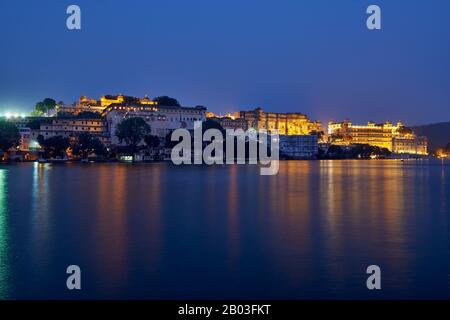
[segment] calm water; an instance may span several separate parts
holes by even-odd
[[[124,164],[88,164],[44,165],[32,164],[0,165],[0,298],[133,298],[168,299],[227,298],[279,299],[344,298],[450,298],[450,163],[433,162],[363,161],[282,161],[277,177],[260,176],[258,167],[251,166],[204,167],[200,166],[178,167],[167,164],[128,165]],[[366,266],[378,264],[382,270],[382,291],[374,292],[366,289]],[[66,267],[73,263],[82,268],[82,291],[66,290]]]

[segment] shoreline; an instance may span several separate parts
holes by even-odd
[[[0,161],[0,165],[8,165],[26,163],[49,164],[61,164],[59,165],[68,164],[90,164],[88,165],[97,164],[115,163],[118,164],[147,164],[166,163],[173,164],[172,160],[136,161],[123,161],[119,160],[103,161],[90,160],[86,161],[78,160],[68,160],[50,159],[42,162],[37,160],[9,161]],[[325,161],[396,161],[400,162],[423,161],[445,161],[449,160],[445,158],[427,157],[423,157],[421,158],[386,158],[372,159],[368,158],[360,159],[349,158],[347,159],[343,158],[329,159],[280,159],[277,161],[284,162],[289,162],[306,161],[310,162]],[[222,164],[214,164],[211,166],[224,166],[229,164],[224,163]],[[251,165],[250,163],[246,163],[242,165]],[[208,165],[203,163],[199,165]],[[236,162],[231,165],[237,164]]]

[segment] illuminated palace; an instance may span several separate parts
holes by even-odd
[[[272,132],[277,130],[280,135],[307,135],[316,132],[321,132],[322,128],[321,123],[317,121],[312,121],[307,118],[306,115],[299,113],[275,113],[265,112],[262,108],[258,108],[252,111],[241,111],[237,114],[224,116],[219,116],[209,112],[207,113],[208,118],[218,121],[225,129],[241,129],[246,130],[252,128],[258,130],[263,129]]]
[[[206,118],[206,108],[202,107],[195,107],[195,108],[176,106],[163,106],[145,96],[144,98],[139,98],[120,94],[116,96],[110,95],[101,96],[100,100],[92,99],[83,96],[73,105],[61,107],[58,111],[60,113],[80,114],[82,112],[96,112],[102,115],[110,140],[110,144],[115,145],[120,144],[115,134],[117,125],[125,118],[134,117],[142,117],[150,126],[152,134],[164,139],[169,132],[179,128],[194,129],[194,121],[204,121]]]
[[[399,121],[395,126],[390,121],[383,124],[377,124],[370,122],[366,125],[355,125],[348,120],[343,122],[330,122],[328,125],[328,131],[332,144],[342,145],[359,144],[368,144],[373,146],[377,146],[381,148],[385,148],[394,153],[412,154],[427,155],[427,137],[417,137],[410,129],[406,127]]]
[[[225,129],[230,129],[234,130],[241,129],[245,131],[248,129],[248,125],[246,120],[242,118],[239,117],[239,112],[234,112],[233,114],[219,115],[216,114],[212,112],[206,112],[206,117],[211,120],[213,120],[217,122]]]
[[[262,108],[258,108],[252,111],[240,111],[240,117],[246,120],[249,128],[253,128],[257,130],[264,129],[270,132],[277,130],[280,135],[307,135],[316,132],[322,132],[322,127],[320,121],[312,121],[308,119],[306,115],[299,113],[277,113],[265,112]]]
[[[304,114],[298,113],[272,113],[263,111],[260,107],[252,111],[240,111],[239,113],[229,114],[223,116],[215,114],[211,112],[207,112],[208,118],[218,122],[226,129],[243,129],[244,131],[250,129],[260,130],[262,129],[271,132],[277,131],[280,136],[280,151],[284,157],[295,159],[312,159],[316,157],[318,153],[318,143],[321,138],[323,131],[321,123],[317,121],[311,121]]]
[[[134,105],[151,106],[157,105],[157,102],[150,99],[146,96],[143,98],[139,98],[120,94],[116,96],[112,95],[107,95],[103,96],[98,100],[90,98],[83,96],[78,101],[71,105],[62,106],[58,110],[58,112],[65,112],[73,114],[78,114],[82,112],[93,112],[102,113],[106,108],[112,104]]]

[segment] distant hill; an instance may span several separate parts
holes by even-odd
[[[420,136],[426,136],[428,139],[428,145],[429,151],[432,151],[439,147],[446,146],[450,141],[450,122],[441,122],[443,123],[438,123],[426,125],[411,127],[416,134]]]

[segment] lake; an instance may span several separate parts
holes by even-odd
[[[0,298],[17,299],[367,299],[450,298],[450,162],[435,161],[353,160],[347,161],[282,161],[277,176],[261,176],[257,165],[205,166],[175,166],[167,163],[139,164],[106,163],[102,164],[48,164],[26,163],[0,165]],[[66,287],[66,268],[70,265],[79,265],[82,273],[82,290],[69,291]],[[380,265],[382,289],[370,291],[366,286],[366,268],[370,265]]]

